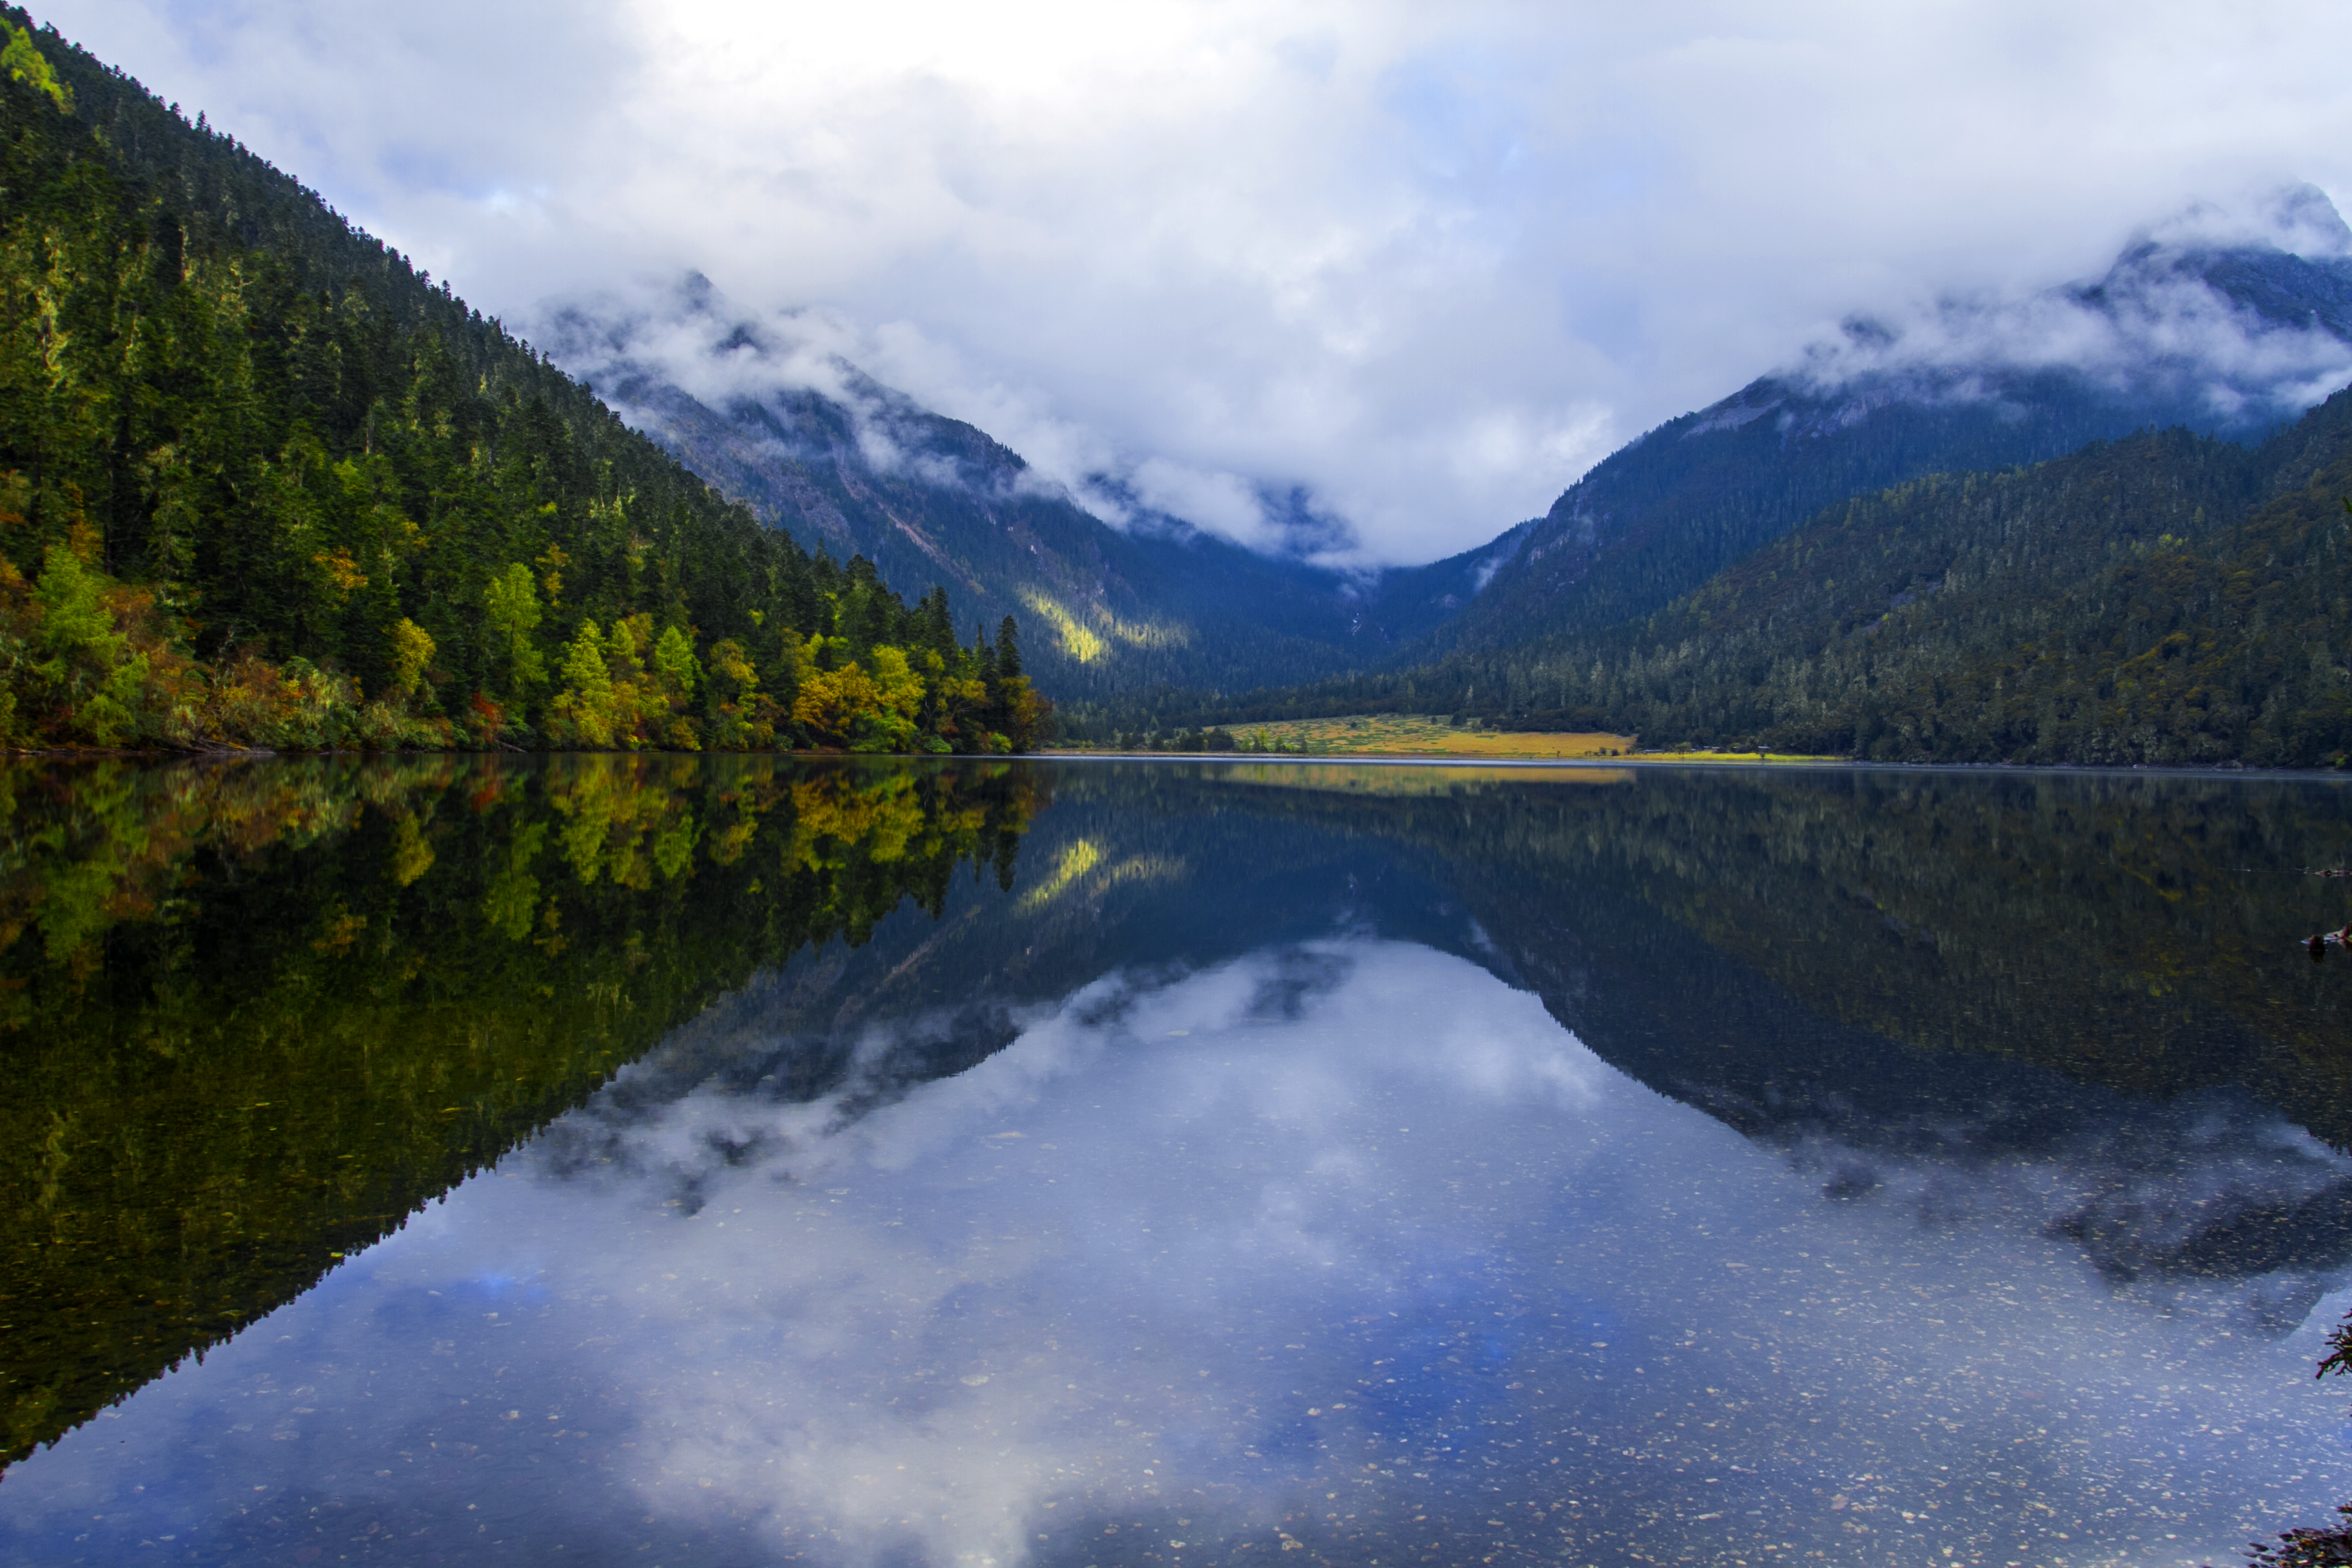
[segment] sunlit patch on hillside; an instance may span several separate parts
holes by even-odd
[[[1059,638],[1064,652],[1081,665],[1091,664],[1101,658],[1108,649],[1105,640],[1080,623],[1060,604],[1035,590],[1024,590],[1019,596],[1024,605],[1046,621]]]
[[[1064,652],[1080,665],[1091,664],[1110,654],[1114,642],[1139,648],[1186,647],[1192,641],[1192,628],[1180,624],[1124,621],[1099,605],[1087,607],[1083,620],[1065,605],[1036,589],[1023,589],[1018,595],[1023,605],[1046,622],[1058,637]]]

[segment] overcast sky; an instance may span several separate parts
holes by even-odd
[[[1168,508],[1249,537],[1253,487],[1304,485],[1354,528],[1368,559],[1420,560],[1467,547],[1541,510],[1586,467],[1633,435],[1783,363],[1852,310],[1894,312],[1947,290],[2024,290],[2100,270],[2135,226],[2204,199],[2298,178],[2352,195],[2352,8],[2325,5],[2012,3],[1727,5],[1082,4],[667,0],[57,0],[37,16],[291,172],[482,308],[524,322],[561,301],[628,298],[697,268],[745,312],[803,311],[878,377],[995,434],[1059,478],[1112,470]]]

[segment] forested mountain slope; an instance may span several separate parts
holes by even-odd
[[[2105,276],[2010,310],[1957,305],[1923,332],[1938,342],[1917,350],[1876,323],[1856,322],[1811,365],[1760,379],[1718,405],[1670,421],[1608,458],[1559,498],[1520,551],[1464,614],[1398,657],[1406,663],[1454,649],[1496,648],[1559,633],[1592,631],[1650,613],[1832,503],[1927,474],[2001,468],[2054,458],[2091,442],[2170,425],[2251,440],[2301,405],[2297,389],[2328,367],[2352,363],[2352,235],[2322,194],[2307,186],[2282,193],[2282,242],[2139,244],[2124,252]]]
[[[724,500],[529,347],[326,207],[314,193],[12,9],[6,69],[0,71],[0,742],[753,746],[801,743],[982,751],[1026,744],[1043,715],[1022,677],[1011,628],[980,650],[963,647],[943,595],[910,609],[862,562],[837,568]]]
[[[1656,742],[1737,742],[1903,760],[2339,764],[2352,740],[2352,672],[2347,671],[2352,588],[2352,394],[2341,394],[2247,460],[2229,444],[2174,432],[2101,445],[2032,471],[1932,479],[1851,504],[1752,558],[1598,656],[1585,700],[1611,705]]]
[[[1250,549],[1139,506],[1120,528],[1106,523],[980,428],[934,413],[836,358],[804,365],[772,331],[726,314],[703,279],[688,278],[661,321],[572,309],[550,323],[550,352],[698,474],[808,548],[866,555],[893,583],[940,582],[989,621],[1012,613],[1036,630],[1026,649],[1035,679],[1058,700],[1098,701],[1157,686],[1233,690],[1315,679],[1383,663],[1396,647],[1427,633],[1470,600],[1531,524],[1523,524],[1474,551],[1426,566],[1355,574]]]
[[[1216,718],[1366,710],[1465,710],[1507,727],[1603,728],[1638,733],[1645,746],[1695,745],[1856,754],[1887,761],[2343,763],[2352,731],[2352,395],[2347,390],[2255,450],[2177,430],[2099,444],[2032,469],[1928,478],[1832,508],[1650,617],[1612,629],[1492,652],[1463,653],[1404,675],[1362,678],[1234,706]]]

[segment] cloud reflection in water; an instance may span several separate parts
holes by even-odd
[[[648,1427],[684,1433],[646,1484],[670,1506],[761,1512],[781,1531],[938,1562],[1065,1557],[1070,1524],[1185,1517],[1192,1538],[1336,1536],[1370,1553],[1476,1537],[1566,1539],[1806,1535],[1855,1544],[1859,1531],[2063,1561],[2084,1533],[2164,1536],[2164,1514],[2223,1550],[2252,1526],[2233,1517],[2301,1462],[2231,1432],[2231,1398],[2173,1390],[2159,1368],[2219,1357],[2273,1429],[2282,1409],[2321,1422],[2294,1354],[2235,1353],[2227,1287],[2176,1321],[2115,1300],[2077,1253],[2044,1236],[2053,1185],[2079,1186],[2096,1157],[1958,1175],[1933,1159],[1879,1161],[1895,1188],[1972,1183],[1966,1216],[1905,1205],[1832,1205],[1763,1151],[1607,1069],[1523,994],[1461,961],[1407,945],[1339,942],[1271,951],[1174,982],[1099,981],[982,1066],[854,1121],[812,1107],[699,1092],[619,1136],[615,1169],[690,1184],[740,1216],[700,1264],[763,1292],[719,1342],[707,1300],[685,1290],[648,1344],[700,1342],[718,1371],[745,1352],[775,1358],[713,1399],[690,1358],[648,1371]],[[2202,1485],[2123,1489],[2149,1468],[2137,1425],[2156,1412],[2180,1423]],[[1955,1469],[1983,1472],[1968,1507],[1950,1495]],[[768,1157],[730,1169],[715,1152],[747,1148]]]
[[[836,1123],[830,1100],[803,1107],[699,1092],[615,1140],[620,1183],[691,1184],[727,1219],[695,1246],[698,1272],[730,1281],[723,1306],[684,1288],[646,1307],[645,1343],[700,1346],[649,1379],[648,1428],[688,1433],[663,1454],[648,1486],[680,1505],[772,1510],[783,1529],[918,1545],[925,1561],[1018,1561],[1047,1520],[1185,1510],[1234,1528],[1266,1518],[1328,1468],[1333,1448],[1440,1428],[1474,1393],[1417,1371],[1369,1399],[1346,1348],[1367,1338],[1344,1318],[1471,1306],[1504,1268],[1490,1237],[1498,1195],[1457,1179],[1423,1193],[1423,1151],[1456,1151],[1497,1114],[1574,1127],[1612,1078],[1527,994],[1504,991],[1476,968],[1419,948],[1342,942],[1285,949],[1155,987],[1118,976],[1087,988],[990,1061],[858,1120]],[[696,1374],[703,1358],[730,1372],[714,1397]],[[746,1148],[768,1157],[729,1170],[721,1152]],[[744,1355],[763,1360],[762,1376],[740,1375]]]
[[[856,1080],[812,1104],[706,1086],[659,1104],[614,1091],[222,1353],[160,1383],[16,1476],[55,1501],[152,1531],[159,1502],[90,1498],[100,1443],[142,1444],[175,1476],[174,1506],[225,1518],[247,1473],[274,1473],[289,1497],[345,1496],[415,1454],[448,1468],[439,1501],[402,1493],[425,1533],[379,1556],[443,1550],[454,1530],[571,1543],[570,1561],[635,1560],[638,1534],[688,1544],[662,1560],[1010,1565],[1202,1561],[1305,1542],[1340,1561],[1626,1560],[1664,1552],[2032,1563],[2193,1562],[2225,1556],[2254,1531],[2314,1517],[2347,1485],[2336,1398],[2308,1384],[2315,1326],[2280,1341],[2248,1331],[2249,1280],[2158,1299],[2116,1291],[2083,1247],[2049,1230],[2048,1191],[2083,1177],[2024,1152],[1939,1221],[1898,1195],[1954,1176],[1934,1152],[1868,1151],[1873,1185],[1825,1194],[1822,1170],[1864,1155],[1762,1145],[1608,1068],[1525,994],[1465,961],[1409,944],[1349,939],[1278,948],[1191,973],[1114,974],[1021,1020],[1013,1043],[978,1066],[880,1104]],[[267,1441],[295,1409],[320,1412],[315,1447]],[[890,1026],[876,1026],[863,1059],[888,1059]]]

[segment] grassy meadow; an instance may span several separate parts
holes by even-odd
[[[1547,733],[1496,731],[1453,726],[1442,718],[1416,715],[1380,714],[1271,722],[1231,727],[1237,741],[1246,747],[1262,737],[1266,747],[1319,755],[1455,756],[1525,759],[1583,758],[1626,754],[1633,746],[1633,738],[1603,732]]]
[[[1647,760],[1707,761],[1811,760],[1776,752],[1693,751],[1642,752],[1633,737],[1604,731],[1555,732],[1511,732],[1457,726],[1440,716],[1376,714],[1232,725],[1230,731],[1244,755],[1265,752],[1314,756],[1442,757],[1525,761],[1638,757]],[[1054,748],[1066,751],[1118,751],[1122,747],[1097,743]],[[1171,747],[1189,753],[1192,747]]]

